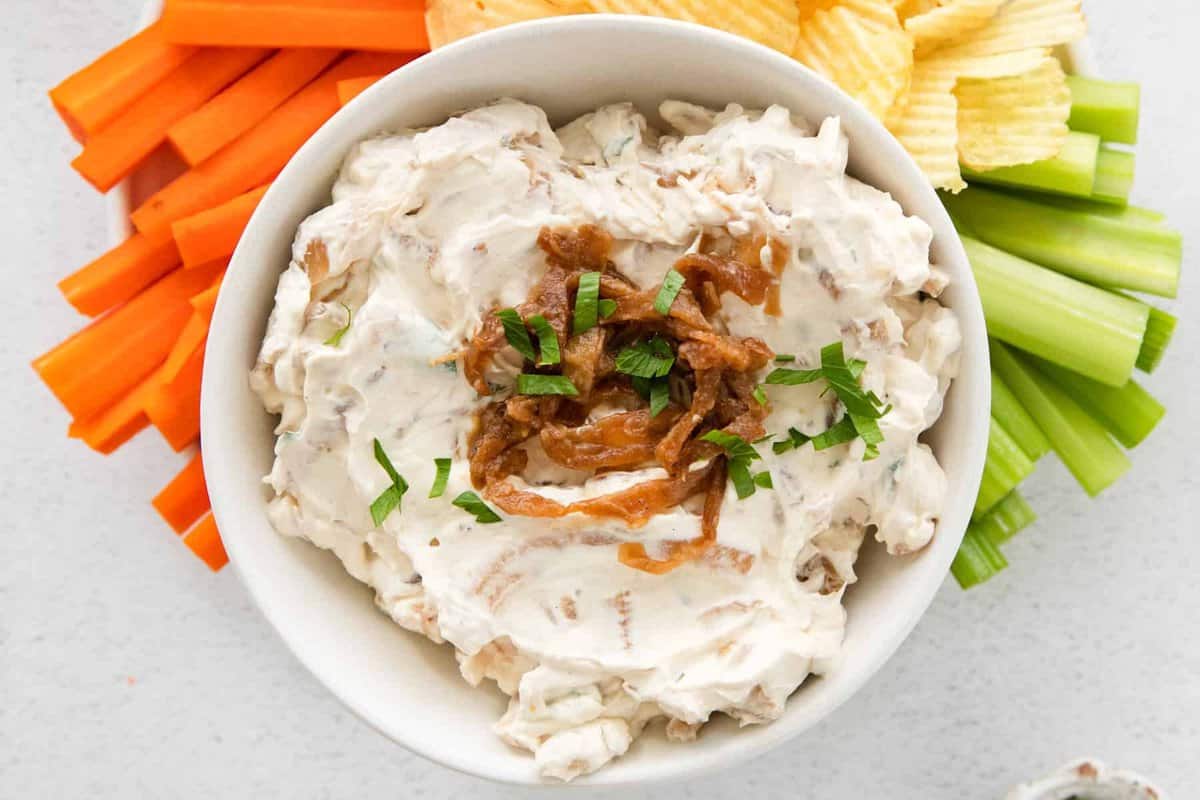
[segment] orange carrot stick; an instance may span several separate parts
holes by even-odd
[[[109,408],[83,421],[72,421],[68,431],[69,437],[81,439],[95,451],[106,455],[111,453],[147,426],[150,421],[142,409],[150,391],[157,386],[158,372],[154,371]]]
[[[177,534],[182,534],[198,520],[211,506],[204,475],[201,454],[197,453],[189,462],[153,499],[152,505]]]
[[[268,187],[262,186],[215,207],[173,222],[171,230],[185,266],[198,266],[232,255],[251,216]]]
[[[166,37],[174,43],[212,46],[329,47],[384,51],[426,51],[430,48],[424,22],[424,10],[421,4],[398,2],[391,8],[355,7],[355,3],[344,3],[337,7],[328,7],[306,3],[290,3],[285,0],[270,4],[206,0],[168,0],[161,19]]]
[[[205,343],[208,333],[210,320],[197,312],[193,311],[171,350],[161,370],[161,380],[168,385],[174,382],[192,354]]]
[[[339,108],[336,90],[336,82],[352,77],[391,71],[413,57],[401,54],[381,53],[361,53],[350,56],[337,64],[270,114],[258,125],[211,157],[182,175],[146,200],[131,216],[135,225],[142,232],[156,230],[186,216],[217,205],[270,180],[300,147]]]
[[[301,89],[333,62],[341,52],[335,49],[295,49],[280,51],[205,104],[170,127],[167,137],[174,148],[189,166],[197,165],[256,125],[281,104]]]
[[[339,81],[337,88],[340,105],[345,106],[349,102],[383,77],[383,75],[373,75]]]
[[[169,128],[267,56],[269,51],[263,48],[205,48],[194,54],[176,69],[138,98],[116,117],[89,137],[81,154],[72,162],[72,166],[99,191],[106,192],[135,169],[165,139]]]
[[[155,23],[103,55],[91,64],[67,78],[49,92],[52,103],[74,136],[81,142],[111,120],[131,103],[196,52],[196,48],[172,44],[163,39],[161,23]]]
[[[179,264],[180,255],[169,229],[149,234],[135,234],[124,242],[59,282],[58,287],[70,304],[86,315],[95,316],[131,298]]]
[[[224,567],[229,561],[228,556],[223,546],[217,526],[211,512],[201,519],[197,524],[183,539],[184,544],[215,573]]]
[[[174,271],[124,305],[94,322],[33,362],[33,367],[75,419],[85,420],[113,405],[164,360],[191,313],[190,298],[210,284],[221,267],[217,264],[207,268]]]
[[[218,278],[212,286],[192,297],[190,302],[195,312],[203,316],[210,321],[216,304],[223,276]]]
[[[144,407],[147,417],[176,452],[181,451],[198,438],[200,431],[200,399],[204,350],[203,346],[191,352],[179,373],[171,383],[160,379],[157,387],[147,397]]]

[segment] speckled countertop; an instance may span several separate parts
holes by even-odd
[[[255,609],[231,570],[212,577],[157,520],[146,500],[181,463],[153,436],[140,437],[107,461],[64,437],[66,416],[27,365],[80,322],[55,291],[53,282],[106,247],[102,202],[67,166],[75,150],[44,98],[45,89],[129,31],[139,0],[5,0],[0,22],[0,78],[6,91],[0,162],[6,198],[0,224],[9,301],[0,332],[0,381],[6,396],[0,427],[0,489],[5,523],[0,538],[0,795],[7,798],[130,797],[342,797],[517,798],[526,793],[449,772],[393,746],[347,712],[292,657]],[[1191,796],[1200,741],[1200,522],[1200,434],[1192,417],[1200,408],[1200,344],[1195,275],[1188,274],[1177,310],[1188,314],[1162,372],[1147,383],[1172,409],[1165,426],[1134,454],[1135,470],[1102,498],[1089,503],[1058,463],[1045,462],[1027,493],[1042,519],[1008,548],[1012,569],[990,584],[965,595],[949,580],[918,629],[881,674],[823,725],[737,771],[696,782],[620,792],[622,800],[716,797],[931,800],[1000,797],[1008,786],[1084,754],[1153,776],[1178,798]],[[1192,244],[1200,240],[1200,89],[1196,83],[1199,10],[1190,0],[1087,1],[1100,68],[1109,76],[1140,80],[1145,88],[1137,199],[1168,212]]]

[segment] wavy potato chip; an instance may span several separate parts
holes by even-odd
[[[931,69],[925,64],[919,63],[915,65],[909,89],[888,114],[885,124],[907,150],[936,188],[957,192],[966,187],[961,175],[958,158],[957,102],[953,92],[956,79],[952,73]]]
[[[436,48],[466,36],[517,22],[575,13],[585,13],[591,10],[587,3],[582,0],[575,2],[568,0],[429,0],[426,7],[425,20],[431,47]]]
[[[1037,47],[1051,47],[1076,41],[1086,35],[1087,27],[1082,11],[1080,0],[1008,0],[987,25],[947,45],[937,55],[980,56],[998,54]]]
[[[800,61],[831,80],[861,103],[876,117],[883,118],[909,85],[913,68],[913,44],[886,0],[856,0],[856,4],[869,12],[872,16],[865,16],[845,5],[815,12],[802,26],[792,55]]]
[[[905,18],[904,27],[914,38],[918,53],[925,52],[985,27],[993,18],[1006,0],[948,0],[943,5]]]
[[[751,39],[781,52],[790,53],[799,30],[800,10],[796,0],[759,0],[740,4],[731,0],[592,0],[591,5],[595,11],[603,13],[617,13],[665,17],[693,22],[722,30]]]
[[[890,2],[902,22],[908,18],[916,15],[926,13],[936,8],[941,4],[941,0],[890,0]]]
[[[960,79],[953,90],[957,101],[958,151],[960,161],[973,169],[983,170],[1032,162],[1052,157],[1060,151],[1068,136],[1067,121],[1070,113],[1071,97],[1060,61],[1047,55],[1033,71],[1011,76],[986,78],[965,77]]]

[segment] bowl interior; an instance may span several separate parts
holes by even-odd
[[[805,683],[789,703],[785,716],[774,724],[742,729],[722,718],[691,745],[672,745],[651,731],[623,758],[582,782],[615,785],[676,776],[732,764],[814,724],[861,686],[909,633],[944,578],[969,516],[983,464],[990,389],[982,315],[965,257],[937,197],[911,160],[881,126],[837,89],[780,54],[729,35],[687,24],[644,18],[593,16],[537,21],[466,39],[412,63],[371,88],[320,129],[277,178],[247,229],[227,274],[208,346],[203,393],[205,465],[215,513],[234,564],[261,608],[300,659],[350,707],[388,736],[428,757],[463,771],[509,782],[538,782],[532,759],[507,747],[490,730],[506,704],[497,691],[469,688],[459,677],[453,654],[397,627],[374,608],[369,590],[348,577],[331,555],[276,535],[265,518],[263,476],[271,467],[274,424],[247,386],[280,273],[288,261],[293,235],[302,218],[329,202],[329,191],[342,160],[354,142],[383,130],[438,123],[451,113],[503,95],[542,105],[557,125],[604,103],[629,100],[651,115],[661,99],[677,98],[717,107],[736,101],[750,108],[779,103],[814,121],[838,113],[851,143],[851,172],[894,195],[907,211],[927,219],[935,231],[934,259],[953,276],[944,301],[960,314],[964,335],[963,367],[938,426],[926,436],[950,478],[949,502],[932,546],[912,557],[890,558],[865,545],[860,581],[847,596],[849,619],[843,662],[829,677]]]

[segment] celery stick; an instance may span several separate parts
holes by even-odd
[[[974,524],[967,529],[959,549],[951,565],[951,572],[963,589],[968,589],[986,581],[1008,566],[1007,562],[1002,554],[986,535],[977,530]]]
[[[1117,440],[1127,448],[1136,447],[1153,431],[1165,414],[1165,408],[1141,386],[1132,380],[1121,387],[1106,386],[1076,373],[1032,356],[1033,364],[1038,368],[1102,423]]]
[[[977,520],[983,516],[1033,472],[1034,464],[1012,437],[993,417],[990,422],[989,438],[984,471],[975,507],[972,513],[972,520]]]
[[[1149,307],[1138,301],[1109,292],[1046,269],[963,235],[962,241],[974,272],[990,335],[1113,386],[1123,385],[1132,373],[1146,327]]]
[[[1061,208],[1083,212],[1109,219],[1120,224],[1158,229],[1166,229],[1165,215],[1151,209],[1130,205],[1119,206],[1087,199],[1074,198],[1062,196],[1047,195],[1039,199],[1048,204]]]
[[[1127,144],[1136,144],[1140,102],[1140,88],[1138,84],[1129,82],[1114,82],[1072,75],[1066,78],[1072,97],[1072,106],[1068,123],[1072,130],[1092,132],[1105,140]]]
[[[1035,163],[1005,167],[979,172],[962,166],[962,176],[971,182],[999,185],[1085,198],[1092,196],[1097,175],[1100,140],[1095,134],[1071,132],[1062,149],[1055,157]]]
[[[1146,330],[1136,363],[1137,368],[1150,374],[1158,367],[1173,336],[1177,321],[1175,316],[1161,309],[1151,306]]]
[[[1094,496],[1110,485],[1131,466],[1127,456],[1109,436],[1104,426],[1026,359],[1004,345],[993,340],[991,344],[992,365],[1047,435],[1053,449],[1089,495]]]
[[[1182,254],[1182,241],[1179,233],[1166,228],[1127,224],[1108,215],[1092,214],[1063,208],[1060,204],[1039,202],[1026,197],[974,187],[955,195],[943,195],[943,202],[955,218],[962,221],[979,239],[1013,254],[1079,279],[1102,286],[1124,288],[1172,297],[1177,291]]]
[[[1028,412],[1020,403],[1013,392],[993,370],[991,375],[992,379],[992,395],[991,416],[1014,439],[1031,461],[1037,461],[1050,450],[1049,441]]]
[[[1122,206],[1126,205],[1133,184],[1135,172],[1135,157],[1132,152],[1122,151],[1104,143],[1101,148],[1098,155],[1092,195],[1092,199],[1098,202]]]
[[[995,545],[999,546],[1009,540],[1017,533],[1036,520],[1036,514],[1018,491],[1014,490],[993,507],[989,513],[971,525]]]

